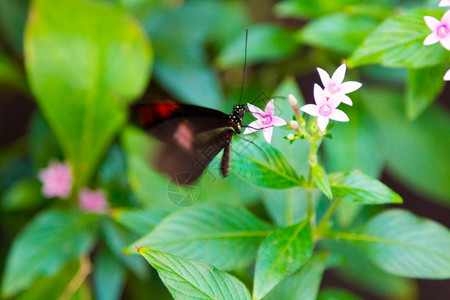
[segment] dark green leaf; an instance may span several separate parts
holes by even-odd
[[[43,198],[41,194],[41,184],[34,177],[33,179],[25,179],[18,181],[7,190],[4,195],[1,196],[1,206],[2,210],[11,212],[21,210],[35,208],[45,203],[46,199]]]
[[[331,188],[335,197],[344,199],[351,202],[358,202],[366,204],[404,203],[402,199],[398,194],[394,192],[381,182],[358,171],[346,173],[333,173],[329,175],[329,177]]]
[[[29,2],[29,0],[2,0],[0,3],[0,31],[4,37],[10,47],[14,50],[17,55],[21,56],[23,53],[23,40],[25,24],[27,17]]]
[[[333,288],[329,288],[320,292],[318,297],[317,300],[362,300],[362,298],[360,298],[349,292],[344,290]]]
[[[146,85],[150,68],[152,55],[148,40],[137,23],[118,7],[111,7],[101,3],[81,1],[56,1],[42,0],[33,2],[25,36],[25,51],[27,72],[31,87],[45,116],[58,139],[65,154],[72,164],[77,185],[83,185],[91,175],[101,155],[117,131],[126,122],[126,111],[122,105],[138,96]]]
[[[313,243],[311,231],[309,224],[309,220],[304,221],[289,227],[279,229],[270,234],[264,241],[260,247],[258,253],[255,270],[255,276],[253,294],[253,298],[260,299],[266,295],[276,285],[287,276],[298,270],[311,256],[313,248]]]
[[[9,86],[25,93],[29,92],[28,91],[27,83],[23,72],[15,62],[4,53],[0,51],[0,86],[4,85]],[[1,10],[1,3],[0,5],[0,12]],[[0,18],[1,20],[1,13]],[[5,2],[7,1],[2,1]]]
[[[271,228],[268,224],[264,223],[252,215],[242,207],[223,204],[211,204],[207,205],[197,205],[174,213],[162,221],[152,232],[130,245],[124,252],[129,253],[135,253],[134,245],[156,249],[176,255],[206,262],[226,270],[239,269],[247,266],[255,259],[258,247],[261,242],[270,232]]]
[[[435,100],[444,87],[443,77],[448,68],[443,66],[432,67],[409,70],[406,104],[406,110],[408,118],[414,120],[428,108]]]
[[[103,251],[100,251],[95,258],[94,263],[93,281],[96,299],[109,300],[116,300],[121,299],[121,295],[125,282],[125,271],[121,265],[115,257],[110,254],[107,250],[103,249]]]
[[[38,276],[51,276],[57,273],[68,262],[89,252],[92,246],[95,233],[93,224],[98,218],[94,215],[84,214],[79,212],[45,211],[36,217],[20,234],[14,242],[8,256],[2,286],[2,294],[6,297],[11,296],[28,287],[35,281]]]
[[[211,265],[201,262],[186,259],[169,254],[145,248],[140,248],[139,252],[158,272],[162,280],[171,293],[174,299],[244,299],[251,299],[250,295],[244,284],[234,277],[222,271]]]
[[[318,0],[312,1],[290,0],[284,0],[277,4],[276,9],[277,14],[284,17],[296,17],[311,18],[316,17],[338,11],[344,10],[348,5],[358,3],[363,1],[359,0]]]
[[[312,177],[314,182],[317,186],[330,200],[333,198],[333,194],[331,189],[329,180],[327,175],[325,171],[320,165],[316,164],[311,167],[311,171]]]
[[[131,208],[124,208],[120,209],[115,209],[113,212],[113,218],[119,223],[131,231],[139,235],[143,235],[148,233],[167,216],[169,212],[160,210],[146,210]]]
[[[328,259],[328,255],[324,253],[317,253],[296,273],[288,277],[275,287],[264,299],[267,300],[293,299],[310,300],[315,300],[318,293],[321,280]]]
[[[442,10],[435,10],[417,9],[415,10],[407,10],[398,15],[388,19],[376,28],[356,50],[346,63],[350,66],[355,66],[378,63],[384,66],[418,68],[440,64],[448,62],[449,57],[442,45],[436,44],[429,46],[424,46],[423,42],[427,35],[431,33],[424,21],[423,17],[428,15],[441,18]]]

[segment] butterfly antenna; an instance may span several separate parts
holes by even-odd
[[[245,46],[244,63],[243,74],[241,88],[239,104],[240,106],[241,104],[243,93],[245,78],[246,70],[247,56],[247,52],[248,34],[248,28],[246,28]]]
[[[262,148],[258,145],[252,141],[242,137],[238,135],[236,135],[237,137],[246,141],[252,144],[258,148],[264,155],[266,159],[269,162],[270,161],[269,158]]]

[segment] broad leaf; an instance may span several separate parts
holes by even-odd
[[[0,3],[0,31],[3,37],[7,43],[9,47],[13,49],[17,55],[23,55],[23,39],[25,24],[27,17],[28,10],[29,4],[29,0],[2,0]]]
[[[325,171],[320,165],[316,164],[311,167],[311,172],[313,180],[313,181],[316,185],[330,200],[333,198],[333,194],[331,189],[329,180],[327,175]]]
[[[360,298],[349,292],[344,290],[333,288],[328,288],[328,289],[321,291],[318,296],[317,300],[362,300],[362,298]]]
[[[298,224],[288,227],[279,229],[270,234],[264,241],[260,247],[256,261],[254,287],[253,292],[253,297],[259,299],[263,297],[276,285],[287,276],[298,270],[311,256],[313,248],[313,243],[311,231],[308,219]]]
[[[226,270],[237,269],[246,267],[255,259],[258,247],[264,238],[270,233],[271,227],[255,217],[243,208],[238,206],[222,204],[210,204],[208,205],[199,205],[175,212],[165,219],[148,234],[135,242],[126,249],[126,253],[135,253],[134,245],[146,247],[184,257],[209,263]]]
[[[275,287],[264,299],[267,300],[294,299],[311,300],[315,300],[318,293],[324,270],[328,259],[328,255],[324,253],[317,253],[296,273],[288,277]]]
[[[131,231],[139,235],[143,235],[148,233],[169,214],[167,211],[157,210],[146,210],[131,208],[121,208],[113,210],[113,218],[119,223]]]
[[[285,17],[293,17],[312,18],[338,11],[345,9],[348,5],[361,2],[361,0],[322,0],[308,1],[288,0],[284,0],[279,2],[275,8],[278,15]]]
[[[41,190],[42,184],[37,181],[35,177],[31,179],[23,179],[18,181],[7,190],[1,197],[0,201],[0,205],[1,209],[8,212],[17,211],[35,208],[41,206],[49,200],[44,198],[41,194]]]
[[[8,256],[2,286],[2,294],[6,297],[12,296],[31,285],[38,276],[51,276],[57,273],[68,262],[89,252],[92,246],[95,233],[93,226],[97,216],[77,212],[45,211],[39,215],[31,222],[27,226],[19,235],[14,242]]]
[[[348,66],[354,66],[378,63],[384,66],[418,68],[436,65],[448,62],[448,55],[445,50],[440,44],[436,44],[429,46],[424,46],[423,42],[427,35],[431,33],[424,21],[423,16],[432,16],[440,19],[442,14],[442,10],[434,10],[418,9],[404,11],[399,15],[388,19],[375,29],[366,39],[362,45],[358,47],[347,62]]]
[[[84,185],[92,173],[101,155],[118,130],[126,122],[126,111],[124,104],[141,94],[148,80],[148,75],[151,63],[151,50],[147,39],[136,21],[131,18],[119,7],[111,7],[105,4],[74,0],[68,1],[59,1],[41,0],[33,1],[25,36],[25,49],[26,65],[29,81],[39,105],[58,139],[65,154],[72,164],[77,185]]]
[[[180,257],[165,253],[145,248],[141,248],[137,251],[158,271],[160,277],[175,299],[235,299],[250,300],[251,298],[248,291],[243,283],[236,278],[208,264],[192,260],[184,259]]]
[[[125,282],[125,271],[118,260],[112,256],[107,250],[103,249],[99,251],[94,261],[93,281],[96,299],[109,300],[116,300],[121,299],[121,295]]]
[[[246,141],[238,141],[236,138],[233,143],[232,167],[232,171],[253,184],[260,187],[275,189],[283,189],[300,186],[304,183],[304,178],[298,176],[296,172],[290,164],[278,150],[266,143],[259,145],[260,149]]]
[[[420,218],[407,211],[397,209],[393,209],[380,214],[374,218],[362,229],[361,233],[336,233],[336,237],[360,243],[363,249],[374,263],[384,270],[390,273],[405,277],[439,279],[450,278],[450,270],[450,231],[442,225],[430,220]]]
[[[394,192],[381,182],[358,171],[346,173],[333,173],[329,175],[330,184],[334,196],[352,202],[357,202],[367,204],[403,203],[402,199],[398,194]]]
[[[409,70],[408,79],[408,85],[406,101],[406,110],[408,118],[414,120],[426,109],[433,103],[444,87],[444,82],[442,79],[448,68],[443,66],[438,66],[434,67],[431,67]]]

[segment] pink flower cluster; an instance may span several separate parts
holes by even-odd
[[[52,160],[47,167],[39,171],[38,178],[43,183],[42,192],[46,198],[58,197],[62,199],[67,199],[70,195],[72,190],[73,180],[72,169],[69,163],[61,163],[55,160]],[[97,190],[93,191],[83,187],[79,193],[79,204],[81,209],[85,211],[101,213],[106,212],[108,206],[104,192],[101,190]]]
[[[337,121],[345,122],[349,121],[348,116],[342,111],[336,108],[341,102],[352,106],[352,101],[346,94],[354,91],[360,88],[362,84],[358,82],[354,81],[343,82],[346,70],[346,65],[342,64],[330,77],[328,73],[321,68],[317,68],[323,85],[324,85],[324,90],[317,84],[314,85],[314,99],[316,104],[306,104],[299,109],[310,115],[317,117],[317,123],[319,128],[322,132],[325,131],[330,119]],[[294,98],[291,102],[297,102]],[[290,94],[290,98],[294,97]]]
[[[450,10],[446,10],[448,11],[442,16],[441,21],[435,18],[430,16],[425,16],[424,19],[426,24],[432,32],[426,37],[423,43],[425,45],[431,45],[439,42],[445,49],[450,50]],[[450,0],[442,0],[438,6],[442,7],[450,6]],[[450,81],[450,70],[448,70],[444,76],[443,80]]]

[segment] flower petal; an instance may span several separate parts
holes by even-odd
[[[439,7],[441,7],[450,6],[450,0],[443,0],[439,3]]]
[[[274,114],[274,100],[272,100],[274,99],[270,100],[267,104],[265,108],[265,114],[268,115],[273,116]]]
[[[437,28],[441,23],[439,20],[433,17],[429,16],[424,16],[424,20],[426,24],[429,28],[431,30],[434,32],[435,32]]]
[[[310,115],[318,117],[317,116],[319,115],[318,110],[318,106],[313,104],[308,104],[301,107],[300,110]]]
[[[315,84],[314,85],[314,95],[315,103],[320,106],[321,105],[325,103],[326,103],[327,99],[326,99],[324,91],[319,85]]]
[[[270,123],[274,126],[280,126],[287,125],[287,122],[281,118],[277,116],[273,116],[272,119],[272,123]]]
[[[445,81],[450,81],[450,68],[445,74],[443,78]]]
[[[351,98],[345,95],[343,95],[339,98],[342,103],[352,106],[353,104]]]
[[[334,109],[342,102],[342,97],[345,95],[339,94],[341,95],[336,95],[332,97],[330,97],[327,103],[328,105]]]
[[[247,103],[248,108],[250,112],[255,118],[262,119],[265,114],[261,109],[249,103]]]
[[[319,128],[322,132],[325,131],[326,128],[329,122],[329,118],[321,116],[318,116],[317,119],[317,123]]]
[[[342,65],[338,67],[332,76],[332,81],[337,84],[341,84],[343,81],[345,76],[346,70],[346,66],[347,65],[343,64]]]
[[[330,119],[338,121],[345,122],[349,121],[349,119],[347,115],[342,111],[338,109],[336,109],[332,111],[332,112],[329,116]]]
[[[439,38],[435,32],[432,32],[432,33],[428,35],[425,39],[423,43],[423,45],[427,46],[428,45],[434,44],[438,42],[439,42],[440,39]]]
[[[273,127],[267,127],[269,128],[264,128],[263,130],[263,134],[266,140],[269,144],[271,143],[271,139],[273,131]]]
[[[441,45],[448,50],[450,50],[450,34],[445,38],[440,40]]]
[[[341,90],[346,94],[354,91],[358,89],[362,86],[362,83],[354,81],[348,81],[341,84]]]
[[[331,79],[328,73],[324,70],[320,68],[317,68],[317,70],[321,79],[322,83],[324,86],[328,86],[329,83]]]
[[[249,124],[244,131],[243,134],[247,134],[252,133],[261,129],[262,125],[260,121],[258,120],[256,120]]]
[[[447,24],[445,25],[450,26],[450,10],[447,10],[447,11],[443,16],[441,19],[441,24]]]

